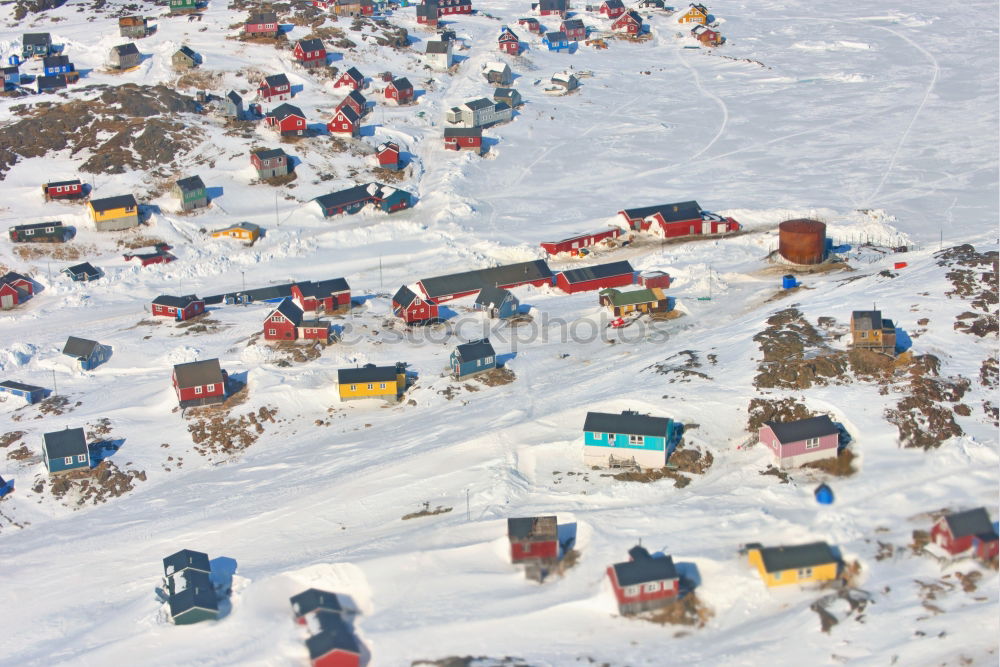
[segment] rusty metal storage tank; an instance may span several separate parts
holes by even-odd
[[[816,220],[806,219],[794,219],[782,222],[779,226],[779,253],[786,260],[795,264],[808,265],[821,263],[825,257],[825,223]]]

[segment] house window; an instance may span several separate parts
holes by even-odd
[[[77,462],[82,463],[86,462],[86,455],[82,454],[78,455],[77,456]]]
[[[521,546],[523,546],[523,553],[527,554],[531,552],[532,543],[525,543]]]
[[[820,443],[820,438],[811,438],[806,440],[806,449],[815,449],[819,447]]]
[[[608,447],[609,446],[615,446],[616,436],[617,435],[613,433],[609,433],[606,435]]]
[[[646,593],[654,593],[660,591],[660,582],[651,582],[643,585],[643,591]]]
[[[803,568],[798,570],[798,579],[804,579],[811,578],[813,574],[812,568]]]
[[[272,323],[273,322],[280,322],[282,321],[282,317],[280,315],[276,315],[271,318]]]
[[[56,192],[61,192],[63,191],[63,187],[62,186],[58,186],[55,188]]]
[[[863,338],[867,338],[867,332],[865,331],[861,331],[860,333],[860,337]]]
[[[484,358],[484,362],[487,366],[488,365],[492,364],[494,362],[494,358],[491,356]]]
[[[635,435],[629,434],[629,445],[639,445],[643,444],[643,437],[640,435]]]
[[[64,460],[64,464],[66,465],[70,465],[73,463],[73,459],[71,455],[70,457],[65,457]]]
[[[272,328],[268,330],[268,335],[274,336],[275,334],[276,336],[276,329]]]
[[[196,387],[195,388],[195,394],[197,394],[199,395],[203,393],[203,388],[200,386]]]
[[[386,383],[380,383],[380,389],[384,390],[385,388],[386,390]]]
[[[29,230],[25,230],[25,235],[28,236],[33,235],[34,231],[33,229],[27,229]]]
[[[352,383],[349,388],[351,392],[356,392],[357,390],[357,385],[353,384]]]
[[[773,574],[773,577],[776,581],[781,579],[781,574],[783,574],[779,571],[778,571]]]
[[[211,384],[206,386],[206,391],[210,393],[215,391],[216,387],[216,385],[215,384]]]
[[[369,390],[373,390],[374,389],[374,385],[373,383],[369,383],[367,386],[368,391]]]
[[[624,594],[629,597],[634,597],[638,595],[638,586],[629,586],[624,589]]]

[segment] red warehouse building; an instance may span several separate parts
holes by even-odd
[[[596,291],[601,289],[619,287],[634,284],[635,271],[628,261],[615,262],[565,271],[557,273],[556,285],[566,293],[576,293],[586,291]]]
[[[421,279],[417,284],[429,300],[439,304],[450,300],[476,294],[485,287],[494,287],[509,289],[520,286],[532,285],[536,287],[551,286],[555,280],[552,271],[543,259],[475,270],[460,273]]]
[[[677,597],[679,590],[679,577],[671,557],[667,556],[653,558],[644,547],[636,546],[629,551],[630,561],[608,567],[607,572],[618,603],[620,613],[627,615],[660,608]]]
[[[439,319],[439,308],[435,303],[421,299],[418,295],[405,286],[401,286],[392,299],[392,310],[394,314],[409,324],[418,323],[423,323]]]
[[[555,561],[558,557],[559,551],[557,518],[553,516],[542,517],[508,518],[508,537],[511,549],[511,563],[521,563],[535,561]]]
[[[179,401],[180,407],[184,408],[193,406],[219,403],[225,400],[226,383],[228,379],[226,372],[220,368],[218,358],[175,365],[173,372],[173,385]]]
[[[947,515],[938,519],[931,531],[931,540],[950,554],[955,555],[971,550],[976,557],[988,562],[998,556],[998,534],[985,508],[979,508],[971,510]]]
[[[152,301],[151,311],[153,316],[170,317],[180,321],[184,321],[201,314],[205,312],[205,301],[194,295],[187,295],[179,297],[167,295],[161,295]]]
[[[316,282],[308,281],[296,283],[291,286],[291,297],[304,312],[331,312],[344,308],[349,308],[351,304],[351,295],[349,286],[345,278],[335,278]]]
[[[612,228],[605,231],[575,236],[559,241],[551,242],[542,242],[540,245],[548,254],[553,255],[563,252],[570,252],[596,245],[601,242],[607,239],[612,239],[620,237],[623,233],[620,228]]]
[[[285,299],[267,317],[264,324],[264,340],[274,341],[317,340],[325,342],[329,340],[329,325],[326,321],[315,319],[310,320],[304,319],[304,311],[292,299]]]

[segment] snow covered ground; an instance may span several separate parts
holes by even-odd
[[[469,48],[454,74],[431,74],[417,56],[433,33],[417,26],[412,7],[390,17],[416,40],[408,53],[362,43],[334,58],[333,66],[407,76],[421,94],[413,107],[376,103],[360,145],[396,140],[413,162],[400,186],[417,196],[415,208],[389,216],[370,212],[324,220],[310,198],[373,178],[373,157],[332,150],[326,136],[286,145],[262,128],[252,140],[227,135],[217,119],[189,116],[205,134],[175,176],[198,174],[221,193],[208,211],[181,217],[167,194],[148,200],[157,178],[143,172],[88,175],[97,197],[128,193],[160,208],[142,233],[172,243],[178,262],[144,269],[122,260],[118,234],[96,232],[79,205],[42,202],[40,182],[74,177],[86,154],[23,159],[0,181],[0,217],[9,224],[59,219],[79,230],[74,241],[106,275],[94,284],[76,284],[58,272],[73,261],[20,258],[10,242],[0,242],[0,264],[33,277],[44,289],[23,307],[0,314],[0,377],[58,388],[71,409],[45,416],[11,398],[0,404],[0,432],[26,431],[22,441],[39,454],[42,432],[108,421],[123,447],[110,460],[148,475],[124,496],[78,509],[31,489],[45,471],[39,460],[0,459],[0,476],[16,480],[17,492],[0,502],[1,664],[284,665],[308,662],[287,598],[310,585],[349,595],[360,612],[354,626],[374,666],[456,655],[518,656],[531,665],[796,664],[997,664],[997,572],[905,554],[913,529],[929,529],[928,511],[986,506],[996,517],[1000,458],[997,430],[981,405],[997,395],[977,378],[998,342],[952,329],[969,302],[944,295],[953,287],[932,255],[942,246],[998,247],[998,10],[995,2],[838,3],[734,2],[711,6],[729,43],[714,52],[691,49],[670,17],[652,13],[650,42],[556,54],[515,23],[529,3],[476,1],[480,14],[448,22]],[[873,301],[913,337],[913,352],[940,357],[942,375],[970,378],[969,416],[955,416],[964,433],[932,451],[902,449],[883,412],[901,398],[863,382],[772,392],[834,415],[852,432],[860,473],[831,482],[838,502],[823,508],[811,499],[816,478],[799,475],[789,485],[759,474],[768,461],[762,448],[741,449],[760,351],[753,337],[772,314],[795,303],[810,322],[829,315],[842,324]],[[628,258],[637,269],[666,269],[683,318],[609,334],[593,293],[566,296],[552,289],[516,291],[535,321],[515,332],[501,325],[489,335],[518,378],[511,384],[471,391],[443,377],[452,348],[490,326],[460,300],[453,331],[388,329],[390,292],[425,276],[541,257],[538,243],[604,227],[621,208],[689,199],[739,219],[751,234],[667,246],[646,242],[599,258]],[[4,63],[24,31],[50,31],[87,77],[68,92],[74,98],[85,83],[172,83],[169,56],[183,43],[204,55],[203,69],[224,72],[215,93],[256,88],[245,71],[287,72],[310,123],[324,122],[343,94],[292,65],[290,53],[221,38],[246,15],[212,0],[201,23],[160,17],[155,34],[137,43],[148,57],[138,70],[116,76],[100,72],[107,48],[123,42],[112,17],[77,2],[0,27]],[[204,295],[279,282],[340,276],[366,301],[344,320],[345,341],[305,364],[278,365],[278,354],[249,340],[260,329],[266,306],[217,307],[214,332],[147,324],[149,300],[162,293]],[[614,481],[582,466],[581,429],[586,411],[635,409],[693,425],[685,439],[715,456],[714,466],[686,487]],[[846,619],[825,634],[811,605],[822,593],[796,588],[768,591],[737,550],[744,542],[797,543],[824,539],[861,564],[860,584],[875,600],[860,620]],[[256,443],[228,460],[197,454],[169,382],[172,364],[213,357],[249,384],[249,398],[232,415],[277,407]],[[704,629],[670,627],[619,617],[604,570],[639,540],[700,572],[699,596],[715,613]],[[779,220],[802,215],[822,217],[836,240],[868,239],[917,249],[888,257],[854,256],[854,272],[803,276],[807,289],[773,302],[781,277],[765,263]],[[185,547],[237,561],[230,614],[217,623],[172,627],[155,595],[163,557]],[[482,63],[508,61],[526,104],[509,124],[487,130],[488,158],[444,151],[440,139],[446,108],[493,91],[478,74]],[[533,584],[508,563],[505,518],[549,513],[576,526],[580,562],[562,578]],[[336,368],[406,361],[420,378],[399,406],[337,402]],[[301,161],[292,185],[251,185],[250,146],[280,146]],[[68,334],[94,339],[113,347],[112,360],[92,372],[76,371],[59,352]],[[250,249],[206,238],[200,231],[244,220],[264,226],[267,236]],[[976,591],[954,590],[927,601],[917,583],[975,569],[984,575]],[[684,349],[696,352],[707,377],[678,382],[651,369]],[[541,92],[554,72],[570,67],[592,72],[576,94],[555,98]],[[506,23],[530,46],[517,59],[497,53],[494,38]],[[16,105],[58,96],[0,100],[0,123],[17,119]],[[452,512],[402,521],[426,502]],[[878,560],[879,541],[897,546],[894,556]],[[898,260],[909,264],[894,277],[879,274]],[[559,257],[553,269],[589,263]],[[588,26],[609,23],[579,9]]]

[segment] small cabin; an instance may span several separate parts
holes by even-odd
[[[91,463],[90,454],[83,428],[79,427],[71,429],[67,427],[63,430],[43,434],[43,458],[50,475],[70,472],[82,469],[89,469]]]
[[[772,452],[776,467],[783,469],[791,468],[818,461],[837,458],[839,449],[839,429],[829,416],[822,415],[805,419],[786,422],[766,421],[760,428],[758,434],[758,442]]]
[[[82,370],[92,370],[109,359],[111,355],[111,348],[92,340],[69,336],[62,350],[62,354],[75,359]]]
[[[618,603],[619,611],[623,616],[662,608],[677,598],[679,591],[679,576],[671,556],[654,557],[640,544],[629,550],[629,560],[607,567],[607,573]]]
[[[101,271],[88,262],[80,263],[63,269],[63,273],[67,275],[75,282],[89,282],[98,279],[101,275]]]
[[[208,199],[205,184],[199,176],[195,175],[177,180],[172,187],[172,192],[179,202],[182,210],[186,211],[208,206]]]
[[[338,369],[338,389],[341,401],[376,398],[394,402],[398,401],[405,391],[407,384],[405,369],[405,364],[399,363],[392,366],[377,366],[371,363],[359,368]]]
[[[519,309],[519,300],[508,290],[497,287],[486,287],[480,290],[474,303],[474,309],[484,311],[489,318],[505,319],[515,316]]]
[[[995,525],[991,520],[986,509],[981,507],[975,509],[946,514],[936,521],[930,532],[932,542],[952,555],[959,555],[971,550],[973,555],[986,563],[998,557],[998,536]]]
[[[172,377],[172,383],[181,408],[218,403],[225,401],[228,375],[221,367],[218,359],[211,359],[174,365]]]
[[[829,545],[824,542],[815,542],[807,544],[790,546],[764,547],[756,543],[748,545],[746,549],[750,564],[756,567],[762,579],[768,587],[796,584],[825,582],[834,580],[839,576],[840,561]]]
[[[27,384],[12,380],[0,381],[0,393],[3,393],[22,398],[29,404],[34,404],[44,399],[49,391],[45,388]]]
[[[884,319],[880,310],[872,310],[868,311],[852,311],[851,324],[852,345],[856,348],[867,349],[888,354],[895,354],[896,340],[895,326],[892,320]]]
[[[515,564],[534,561],[555,561],[559,556],[558,525],[556,516],[540,516],[534,517],[508,518],[507,523],[511,555],[511,562]]]
[[[450,365],[452,374],[455,379],[460,380],[497,368],[496,354],[488,338],[480,340],[458,345],[450,357]]]

